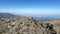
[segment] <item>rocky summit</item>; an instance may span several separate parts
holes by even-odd
[[[25,16],[19,16],[21,17],[9,18],[0,18],[0,34],[56,34],[58,33],[54,30],[53,26],[55,25],[49,23],[45,23],[40,20],[35,19],[31,17]]]

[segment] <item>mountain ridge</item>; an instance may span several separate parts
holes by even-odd
[[[10,13],[0,13],[0,18],[10,18],[15,17],[17,16]]]

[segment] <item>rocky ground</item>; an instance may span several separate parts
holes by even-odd
[[[45,23],[40,20],[37,20],[31,17],[25,16],[19,16],[21,17],[9,18],[0,18],[0,34],[56,34],[58,33],[54,30],[53,26],[55,25],[49,23]]]

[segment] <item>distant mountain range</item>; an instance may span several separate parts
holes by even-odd
[[[36,15],[32,16],[32,17],[42,20],[51,20],[56,19],[60,19],[60,15]],[[0,18],[3,18],[1,17],[6,18],[11,18],[16,17],[21,15],[16,15],[9,13],[0,13]],[[22,14],[21,16],[23,16]]]
[[[0,18],[3,18],[1,17],[6,18],[10,18],[15,17],[17,16],[9,13],[0,13]]]
[[[36,16],[32,16],[35,18],[41,20],[53,20],[60,19],[60,15],[38,15]]]

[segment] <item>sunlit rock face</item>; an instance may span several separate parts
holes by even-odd
[[[1,26],[0,27],[0,34],[56,34],[56,32],[53,27],[53,24],[45,23],[42,22],[42,21],[34,19],[31,17],[23,16],[19,16],[21,17],[17,17],[9,19],[3,22],[5,23]]]

